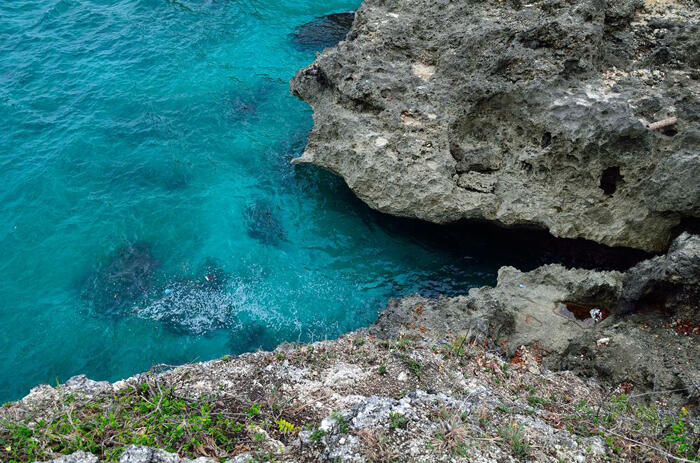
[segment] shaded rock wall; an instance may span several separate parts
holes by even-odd
[[[362,200],[380,212],[444,223],[467,219],[489,220],[506,226],[525,225],[546,229],[558,237],[590,239],[604,244],[658,251],[666,248],[681,217],[698,217],[700,210],[700,96],[699,73],[700,13],[692,0],[662,1],[621,1],[579,0],[528,3],[513,1],[366,0],[359,10],[347,40],[321,54],[312,65],[300,71],[291,82],[291,90],[314,108],[314,125],[304,154],[293,162],[316,164],[339,174]],[[652,131],[647,124],[666,119],[665,126]]]
[[[490,345],[511,358],[523,344],[539,350],[547,367],[557,370],[571,370],[583,375],[597,378],[609,386],[627,383],[639,389],[664,390],[682,390],[684,395],[699,398],[700,373],[695,366],[700,353],[697,341],[700,334],[700,271],[700,237],[684,233],[674,241],[669,254],[644,261],[624,273],[571,269],[558,265],[547,265],[529,272],[522,272],[512,267],[502,267],[499,272],[497,286],[473,289],[464,297],[430,299],[414,296],[392,300],[369,332],[380,337],[395,337],[420,332],[427,336],[439,337],[448,332]],[[602,320],[587,323],[565,316],[561,309],[571,303],[602,311]]]

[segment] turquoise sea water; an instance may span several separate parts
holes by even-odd
[[[390,297],[414,292],[451,294],[494,281],[497,266],[512,262],[516,253],[506,245],[493,246],[489,233],[466,236],[460,230],[461,246],[450,231],[382,217],[358,202],[339,179],[311,167],[293,168],[288,161],[300,152],[312,123],[310,109],[288,93],[288,81],[298,68],[313,61],[315,50],[299,48],[289,37],[296,27],[321,15],[356,8],[358,0],[16,0],[0,2],[0,330],[0,401],[19,398],[37,383],[61,381],[81,372],[95,379],[117,380],[160,363],[176,364],[273,346],[280,342],[329,338],[372,322]]]
[[[298,48],[289,37],[295,27],[324,14],[354,9],[358,0],[202,0],[14,0],[0,2],[0,250],[0,401],[20,397],[33,385],[84,373],[93,378],[114,380],[149,368],[153,363],[176,363],[275,346],[278,342],[328,338],[371,322],[390,296],[425,289],[452,291],[459,272],[476,273],[462,282],[478,283],[492,277],[492,271],[458,268],[453,253],[407,238],[377,222],[381,220],[355,200],[341,181],[311,168],[294,169],[288,161],[302,149],[312,122],[310,109],[288,93],[288,81],[297,69],[313,61],[314,50]],[[136,283],[143,297],[113,289],[123,304],[108,304],[109,281],[119,269],[119,250],[136,243],[152,255],[144,281]],[[221,284],[205,285],[213,261]]]

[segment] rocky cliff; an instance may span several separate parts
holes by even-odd
[[[345,41],[321,54],[312,65],[300,71],[291,82],[291,90],[314,108],[314,123],[305,152],[294,162],[315,164],[341,175],[357,196],[378,211],[440,223],[470,219],[491,221],[507,226],[528,226],[546,229],[557,237],[584,238],[613,246],[625,246],[654,251],[666,249],[679,222],[700,214],[700,10],[694,0],[592,0],[520,1],[365,0]]]
[[[54,463],[191,463],[262,461],[469,461],[696,461],[700,457],[699,370],[700,237],[682,232],[665,254],[642,262],[625,272],[584,270],[549,264],[527,273],[508,266],[499,271],[497,287],[476,288],[461,297],[431,299],[415,296],[392,300],[373,325],[335,340],[305,345],[282,345],[273,352],[260,352],[178,367],[159,365],[151,371],[113,384],[76,377],[57,387],[39,386],[23,399],[0,407],[0,462],[56,459]],[[441,223],[472,219],[543,228],[560,237],[580,237],[610,245],[656,251],[668,248],[677,226],[700,214],[699,13],[691,0],[557,0],[526,3],[519,0],[365,0],[346,41],[326,51],[292,80],[292,91],[313,105],[315,124],[300,163],[311,162],[340,174],[359,197],[377,210]],[[313,23],[338,36],[350,16],[346,14]],[[316,31],[310,25],[297,31],[299,45],[317,43]]]
[[[503,462],[528,461],[664,461],[697,458],[700,424],[695,406],[699,397],[697,296],[700,291],[700,239],[684,234],[675,241],[668,255],[642,262],[625,273],[567,269],[551,264],[526,273],[507,267],[499,272],[498,286],[474,289],[463,297],[430,299],[415,296],[391,301],[374,325],[334,340],[305,345],[282,345],[273,352],[260,352],[179,367],[157,366],[151,371],[113,384],[76,377],[57,387],[38,386],[23,400],[0,407],[0,461],[31,461],[58,457],[55,463],[95,463],[99,460],[126,463],[186,463],[198,456],[197,463],[265,461],[342,461],[355,462],[424,461]],[[637,306],[654,303],[653,311],[626,314],[629,304]],[[666,297],[649,299],[649,293]]]

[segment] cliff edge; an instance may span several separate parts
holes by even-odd
[[[587,0],[544,2],[503,1],[365,0],[345,41],[319,55],[313,64],[299,72],[291,82],[292,92],[314,107],[314,126],[303,154],[293,162],[315,164],[341,175],[356,195],[373,208],[386,213],[444,224],[465,219],[487,220],[506,226],[530,226],[546,229],[559,238],[584,238],[608,245],[659,251],[666,249],[679,222],[700,216],[700,11],[693,0]]]

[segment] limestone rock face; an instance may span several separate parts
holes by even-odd
[[[696,341],[699,323],[698,298],[680,296],[697,294],[697,273],[684,273],[681,267],[692,262],[697,266],[699,254],[692,256],[693,246],[697,244],[697,236],[683,235],[672,243],[670,255],[647,260],[625,273],[575,269],[568,269],[560,265],[546,265],[529,272],[522,272],[512,267],[503,267],[499,270],[497,287],[472,288],[467,296],[431,299],[415,296],[392,300],[369,331],[373,336],[393,338],[421,334],[439,341],[447,333],[455,334],[502,351],[508,358],[513,357],[522,346],[529,346],[543,355],[543,365],[554,370],[571,370],[582,376],[591,376],[612,387],[627,381],[639,389],[688,391],[689,396],[697,398],[700,372],[694,365],[700,356],[700,347]],[[573,303],[601,309],[609,316],[597,322],[586,324],[564,315],[560,307]],[[644,311],[645,299],[659,295],[669,296],[656,311]],[[620,308],[621,303],[630,304],[634,314]]]
[[[700,299],[700,236],[684,233],[673,242],[669,250],[668,254],[643,261],[627,271],[623,280],[623,289],[618,311],[623,313],[628,312],[641,308],[657,308],[661,306],[668,309],[673,309],[679,305],[698,306]],[[646,304],[647,307],[639,307]],[[654,305],[658,307],[648,307]]]
[[[629,0],[623,1],[584,0],[548,2],[441,0],[365,0],[345,41],[321,54],[312,65],[298,72],[291,83],[291,90],[314,108],[314,123],[305,152],[294,162],[315,164],[339,174],[364,202],[382,212],[445,224],[463,219],[486,220],[506,226],[526,225],[546,229],[558,237],[590,239],[604,244],[658,251],[666,248],[681,218],[700,216],[700,10],[692,0],[658,1]]]

